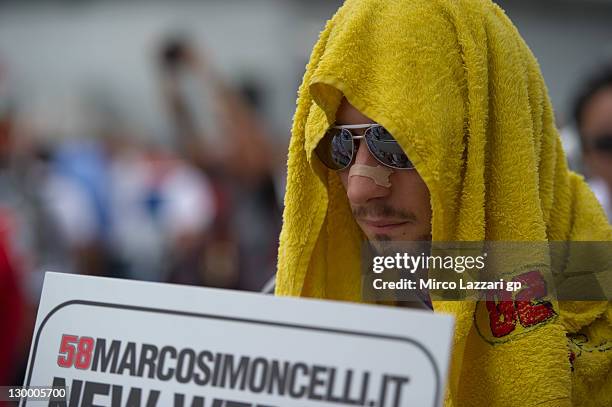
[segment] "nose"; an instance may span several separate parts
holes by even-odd
[[[373,199],[387,197],[391,191],[391,187],[387,188],[376,184],[373,179],[361,176],[353,176],[348,178],[347,187],[347,197],[352,205],[363,205]],[[381,165],[370,153],[364,140],[361,140],[355,158],[355,164],[361,164],[376,167],[377,165]]]

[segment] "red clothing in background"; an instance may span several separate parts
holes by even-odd
[[[10,258],[7,242],[3,233],[0,233],[0,385],[12,385],[20,368],[16,365],[18,354],[21,348],[20,343],[21,338],[24,307],[24,300],[19,284],[17,273],[15,267]],[[0,224],[4,223],[0,217]]]

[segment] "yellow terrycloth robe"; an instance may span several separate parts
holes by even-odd
[[[431,192],[433,241],[472,241],[495,240],[521,241],[612,240],[612,232],[603,212],[582,178],[568,170],[545,86],[535,58],[503,11],[488,0],[348,0],[328,23],[313,50],[299,94],[288,158],[288,179],[279,255],[276,294],[360,301],[360,247],[363,237],[351,214],[346,194],[336,173],[326,169],[312,152],[326,129],[333,121],[343,96],[362,113],[389,129],[409,156]],[[473,302],[435,302],[434,311],[450,313],[457,317],[446,406],[612,406],[611,308],[607,302],[575,303],[554,303],[555,315],[532,329],[518,329],[499,342],[479,331],[479,303]]]

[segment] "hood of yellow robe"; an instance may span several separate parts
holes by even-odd
[[[361,301],[360,249],[364,237],[353,218],[344,189],[337,174],[324,167],[313,150],[330,124],[343,97],[362,113],[388,129],[402,146],[429,188],[432,211],[432,241],[501,241],[612,240],[612,232],[604,213],[581,177],[569,171],[555,124],[551,105],[537,61],[504,12],[489,0],[348,0],[327,24],[313,50],[300,90],[290,143],[283,229],[280,242],[276,294],[354,301]],[[481,338],[474,330],[476,302],[435,302],[434,311],[452,313],[457,319],[447,405],[569,405],[573,394],[566,336],[605,316],[607,303],[587,303],[554,305],[557,316],[536,329],[493,344]],[[541,375],[552,379],[536,380]]]

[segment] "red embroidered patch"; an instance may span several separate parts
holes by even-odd
[[[507,336],[525,333],[539,325],[552,319],[557,314],[549,297],[545,279],[539,270],[531,270],[513,278],[512,281],[521,283],[522,287],[517,293],[501,289],[488,291],[485,296],[486,301],[482,301],[477,304],[474,318],[478,331],[483,338],[491,343],[504,342],[508,340]]]

